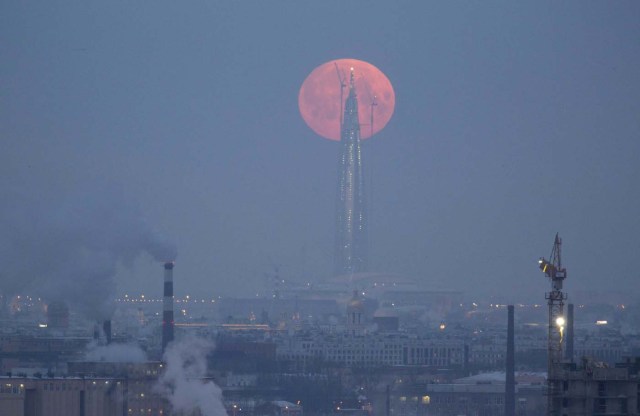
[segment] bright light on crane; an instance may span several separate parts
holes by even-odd
[[[538,262],[540,270],[544,273],[549,277],[553,279],[556,277],[556,272],[557,270],[555,266],[544,258],[540,258]]]
[[[565,323],[565,319],[561,316],[556,319],[556,324],[558,327],[560,338],[560,343],[562,344],[564,337],[564,332],[565,326],[564,328]]]

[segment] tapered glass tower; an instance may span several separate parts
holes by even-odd
[[[358,115],[358,104],[354,80],[354,73],[351,69],[348,99],[346,101],[343,119],[341,127],[341,150],[339,160],[338,183],[336,207],[336,235],[334,261],[334,275],[341,275],[367,271],[368,258],[367,216],[361,153],[360,127]]]

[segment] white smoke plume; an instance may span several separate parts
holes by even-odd
[[[59,300],[65,301],[88,318],[94,320],[101,320],[110,316],[113,308],[110,302],[115,292],[114,277],[119,264],[129,268],[139,255],[146,252],[159,261],[174,260],[176,255],[176,250],[152,230],[144,220],[139,209],[121,191],[110,183],[94,183],[89,187],[77,187],[73,189],[35,189],[26,187],[7,190],[0,200],[0,230],[0,292],[8,296],[21,293],[27,293],[40,296],[50,301]]]
[[[157,391],[169,400],[174,411],[187,413],[198,412],[203,416],[227,416],[226,411],[222,402],[222,394],[220,388],[213,382],[204,380],[207,373],[207,355],[214,347],[213,342],[200,338],[191,337],[183,340],[171,342],[165,352],[164,357],[166,368],[158,382]]]
[[[96,362],[108,362],[131,363],[141,363],[147,361],[147,355],[140,347],[134,344],[118,344],[114,343],[107,345],[99,345],[95,342],[88,345],[88,350],[84,358],[85,361]]]

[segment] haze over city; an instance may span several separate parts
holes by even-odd
[[[322,138],[306,126],[298,110],[298,93],[304,79],[318,65],[345,57],[372,62],[387,75],[396,92],[396,110],[386,128],[362,144],[369,204],[370,271],[396,274],[413,279],[430,289],[448,289],[499,297],[506,302],[541,302],[548,285],[537,269],[537,257],[548,255],[556,231],[564,237],[564,262],[570,269],[569,290],[639,293],[638,277],[640,113],[640,6],[636,2],[407,3],[358,1],[274,4],[270,2],[153,2],[41,3],[7,2],[0,6],[0,135],[3,144],[0,158],[1,281],[16,293],[36,289],[70,271],[80,273],[88,289],[114,273],[115,287],[104,289],[108,294],[143,293],[160,296],[160,262],[176,258],[176,294],[247,295],[265,292],[265,275],[278,267],[280,276],[300,283],[325,281],[332,273],[338,144]]]
[[[495,2],[356,1],[352,2],[163,1],[7,2],[0,4],[0,412],[1,416],[534,416],[640,415],[640,243],[640,117],[640,3],[631,1]]]

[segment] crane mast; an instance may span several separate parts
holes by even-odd
[[[548,334],[548,374],[547,378],[548,392],[548,401],[547,414],[550,416],[559,416],[561,413],[561,392],[562,387],[560,378],[560,373],[563,356],[563,342],[564,330],[566,323],[564,316],[564,302],[567,298],[567,294],[562,291],[564,279],[567,277],[566,268],[562,267],[561,256],[561,249],[562,241],[557,233],[549,260],[542,257],[539,260],[539,269],[550,279],[551,285],[551,290],[544,295],[548,302],[549,311]]]
[[[344,88],[346,87],[345,78],[344,74],[341,74],[341,73],[336,62],[334,62],[335,69],[340,83],[340,131],[339,129],[340,134],[341,134],[343,122],[343,110],[344,100],[343,96]]]

